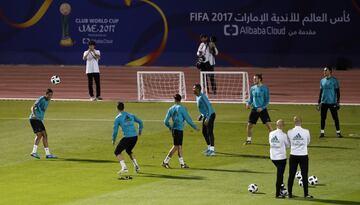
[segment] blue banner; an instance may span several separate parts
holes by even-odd
[[[112,65],[190,66],[195,64],[200,33],[216,37],[219,54],[216,59],[217,66],[244,66],[315,67],[330,64],[343,64],[347,66],[360,67],[360,0],[327,1],[293,0],[268,1],[264,0],[229,0],[225,1],[211,0],[136,0],[30,0],[0,1],[0,64],[83,64],[82,55],[87,48],[88,40],[94,40],[102,55],[101,64]]]

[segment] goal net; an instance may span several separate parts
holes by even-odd
[[[141,101],[172,101],[174,95],[178,93],[182,96],[183,100],[186,100],[186,94],[185,77],[183,72],[169,71],[170,72],[164,71],[137,71],[137,78],[138,100]]]
[[[247,100],[249,91],[249,81],[247,72],[220,72],[215,71],[211,72],[201,72],[200,76],[200,80],[202,88],[202,92],[206,94],[210,100],[220,101],[239,102],[244,102]]]

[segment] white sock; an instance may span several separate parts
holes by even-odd
[[[166,157],[164,160],[164,163],[168,163],[170,161],[171,157],[167,156]]]
[[[135,166],[139,166],[136,159],[134,158],[132,161],[134,166],[137,167]]]
[[[251,137],[247,137],[247,141],[251,141],[253,139]]]
[[[51,154],[48,147],[44,148],[46,155],[50,155]]]
[[[122,161],[119,161],[122,169],[127,169],[127,167],[124,160],[120,160]]]
[[[32,153],[37,153],[37,149],[38,147],[39,146],[35,145],[33,147]]]
[[[179,162],[181,165],[185,164],[183,157],[179,157]]]
[[[211,147],[209,144],[207,150],[210,150],[210,146]]]
[[[324,134],[325,133],[324,130],[321,130],[320,133]]]
[[[339,134],[341,133],[340,130],[337,130],[336,133]]]
[[[215,150],[214,146],[210,146],[210,151],[215,151]]]

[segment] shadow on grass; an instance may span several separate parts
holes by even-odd
[[[360,137],[353,137],[349,136],[345,136],[342,138],[340,139],[351,139],[360,140]]]
[[[330,146],[315,145],[311,145],[307,147],[312,148],[328,149],[352,149],[354,148],[344,147]]]
[[[356,205],[360,204],[360,201],[349,201],[343,200],[327,199],[321,199],[315,198],[311,199],[307,199],[300,197],[295,197],[297,198],[293,198],[293,200],[304,201],[319,202],[329,204],[336,204],[347,205],[358,204]]]
[[[208,171],[221,172],[238,173],[245,173],[262,174],[272,174],[272,172],[262,172],[249,170],[243,169],[237,170],[233,169],[235,170],[229,169],[222,169],[206,168],[192,168],[188,170],[195,170]]]
[[[183,180],[204,180],[205,178],[206,177],[200,176],[186,175],[178,176],[172,175],[158,174],[143,172],[142,172],[137,176],[141,177],[156,178],[166,179]]]
[[[253,158],[262,159],[269,159],[269,156],[259,155],[242,154],[230,153],[220,152],[216,152],[217,156],[235,157]]]
[[[72,162],[89,163],[118,163],[118,162],[113,160],[109,160],[93,159],[89,159],[73,158],[60,158],[56,160],[52,160],[55,161],[68,161]]]

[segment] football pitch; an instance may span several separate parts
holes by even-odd
[[[117,173],[120,166],[113,153],[115,147],[110,143],[114,118],[117,114],[116,102],[80,102],[52,101],[47,110],[44,121],[49,137],[50,151],[60,158],[53,160],[45,159],[42,143],[39,147],[40,160],[30,157],[34,138],[28,119],[33,101],[0,101],[0,204],[65,204],[70,205],[91,204],[232,204],[360,204],[360,106],[342,106],[339,114],[343,139],[336,138],[335,129],[330,113],[327,119],[326,138],[318,139],[320,116],[313,105],[269,105],[269,113],[273,122],[280,118],[285,120],[285,131],[293,127],[292,118],[294,114],[303,118],[303,127],[309,129],[312,137],[309,149],[309,176],[316,175],[320,183],[316,186],[309,186],[309,193],[315,197],[309,200],[302,199],[303,191],[295,179],[293,193],[296,197],[292,199],[275,199],[275,186],[276,170],[269,157],[268,133],[260,120],[254,128],[253,144],[244,146],[248,113],[243,104],[213,104],[216,112],[215,129],[215,144],[217,155],[213,157],[206,157],[202,153],[206,146],[201,132],[197,132],[186,126],[184,133],[184,159],[191,169],[180,169],[178,159],[174,156],[170,162],[171,169],[165,169],[160,165],[172,145],[172,139],[170,133],[163,123],[166,112],[173,103],[125,103],[125,110],[138,116],[144,121],[143,135],[139,139],[134,151],[141,168],[141,173],[135,174],[133,167],[127,155],[124,156],[133,180],[119,180]],[[195,103],[184,103],[193,119],[197,119],[198,113]],[[255,194],[248,193],[247,186],[255,182],[259,187],[259,191]],[[287,183],[288,163],[283,181]],[[119,131],[117,142],[122,137]]]

